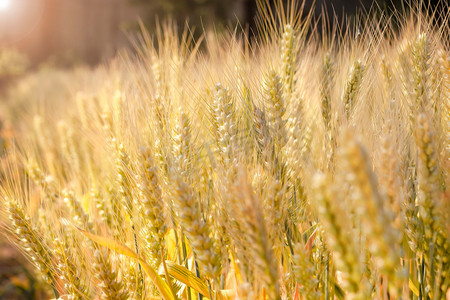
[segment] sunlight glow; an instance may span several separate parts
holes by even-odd
[[[3,11],[8,9],[11,3],[11,0],[0,0],[0,11]]]

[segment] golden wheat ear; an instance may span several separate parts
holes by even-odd
[[[157,170],[153,162],[152,156],[149,148],[142,148],[139,153],[140,165],[140,177],[139,181],[140,199],[140,207],[139,212],[144,228],[143,233],[149,249],[154,260],[153,265],[157,267],[159,266],[162,259],[165,259],[165,237],[168,231],[168,220],[161,187],[159,181]]]
[[[298,0],[257,0],[259,33],[250,39],[245,31],[206,28],[203,37],[196,42],[188,26],[181,34],[175,22],[163,21],[152,35],[143,29],[133,51],[125,51],[96,67],[79,67],[63,70],[38,68],[11,83],[11,91],[1,95],[1,119],[11,119],[15,133],[7,147],[18,152],[0,150],[0,228],[33,264],[39,283],[63,299],[162,299],[166,300],[229,299],[443,299],[449,293],[450,205],[448,188],[450,164],[450,72],[448,27],[434,25],[438,19],[450,20],[449,12],[425,12],[429,5],[420,0],[409,4],[406,12],[394,11],[391,17],[378,16],[376,8],[338,24],[336,16],[313,16],[317,10]],[[0,74],[4,62],[0,48]]]
[[[346,292],[353,297],[362,298],[369,296],[367,279],[363,279],[363,270],[360,253],[356,244],[351,235],[351,228],[349,223],[351,219],[349,212],[343,209],[343,203],[336,198],[336,193],[332,191],[336,188],[330,179],[328,174],[316,173],[313,179],[313,192],[314,198],[312,202],[319,217],[320,223],[323,227],[327,242],[333,252],[333,262],[340,273],[340,279]]]
[[[35,266],[42,278],[44,282],[50,285],[56,298],[59,298],[58,285],[58,281],[54,272],[55,266],[52,251],[48,244],[44,243],[43,233],[39,232],[38,228],[33,224],[31,219],[24,210],[23,206],[14,200],[9,198],[4,199],[8,208],[8,212],[12,225],[12,230],[14,231],[19,243],[31,258]]]

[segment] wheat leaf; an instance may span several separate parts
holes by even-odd
[[[80,232],[93,241],[114,251],[117,253],[136,259],[137,259],[147,274],[155,285],[159,291],[163,299],[168,300],[177,300],[171,292],[169,287],[165,281],[163,281],[159,274],[155,270],[128,247],[112,239],[99,236],[86,231],[77,227]]]
[[[410,277],[409,282],[409,286],[410,290],[414,293],[415,296],[419,297],[419,291],[417,287],[411,279]]]
[[[200,293],[206,297],[209,297],[209,291],[208,287],[204,281],[199,278],[193,273],[185,267],[178,265],[171,261],[165,261],[168,269],[169,275]]]

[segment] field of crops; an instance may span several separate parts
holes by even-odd
[[[449,15],[422,13],[420,5],[391,18],[364,16],[342,27],[316,21],[294,1],[288,7],[260,5],[260,38],[250,41],[239,30],[220,35],[208,30],[200,41],[191,40],[188,29],[182,37],[176,35],[176,25],[167,21],[154,36],[145,32],[135,41],[136,49],[94,69],[81,66],[72,70],[43,70],[23,77],[10,91],[2,107],[4,122],[0,163],[1,230],[32,262],[38,279],[48,291],[49,298],[76,299],[446,299],[450,298],[450,194],[448,190],[450,163],[450,82],[449,27],[436,22],[437,15],[447,24]]]

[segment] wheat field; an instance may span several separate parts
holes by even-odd
[[[274,10],[265,2],[260,2],[260,38],[251,40],[238,30],[220,34],[208,30],[199,41],[193,40],[188,29],[179,37],[176,25],[166,21],[154,35],[144,32],[135,40],[135,50],[122,53],[112,61],[95,68],[80,67],[72,70],[47,70],[26,76],[12,89],[4,110],[13,127],[13,134],[3,135],[5,147],[1,156],[0,191],[2,232],[28,257],[50,298],[71,299],[446,299],[450,298],[450,195],[448,190],[450,162],[450,71],[448,27],[436,25],[436,17],[448,22],[449,15],[441,12],[423,13],[422,4],[410,7],[410,12],[389,18],[368,13],[340,28],[314,19],[311,13],[301,13],[301,4],[291,0],[286,8],[279,4]]]

